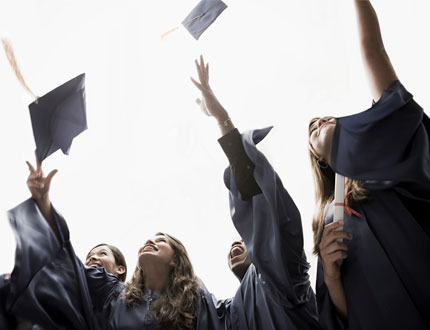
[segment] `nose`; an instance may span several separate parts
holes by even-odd
[[[240,245],[244,242],[240,240],[236,241],[234,241],[231,246],[233,247],[235,245],[240,244]]]
[[[155,245],[155,243],[152,239],[148,239],[145,243],[146,246],[148,244]]]
[[[93,255],[90,257],[90,261],[94,261],[92,260],[97,261],[99,259],[97,255]]]
[[[328,119],[326,118],[320,118],[317,122],[317,127],[320,128],[324,123],[328,121]]]

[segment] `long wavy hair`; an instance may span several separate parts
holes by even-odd
[[[313,253],[317,255],[320,253],[319,246],[324,228],[325,220],[325,215],[328,207],[334,198],[335,177],[335,173],[328,164],[321,166],[321,160],[309,141],[308,146],[309,154],[314,181],[315,189],[315,201],[316,205],[313,217],[312,224],[314,243]],[[355,202],[363,202],[367,200],[368,196],[368,191],[362,187],[362,181],[346,178],[345,183],[345,193],[352,191],[347,198],[346,204],[351,205]],[[310,120],[308,131],[308,137],[310,137],[313,131],[318,128],[314,124],[321,118],[317,117]],[[324,117],[329,119],[332,117]]]
[[[199,285],[186,250],[182,243],[174,237],[165,233],[159,232],[155,235],[162,235],[166,237],[173,250],[173,261],[175,266],[171,268],[167,285],[161,292],[152,309],[152,312],[156,318],[158,327],[160,328],[164,327],[172,329],[186,330],[195,329],[197,313],[200,301],[200,294]],[[126,290],[123,296],[125,303],[128,307],[133,307],[142,303],[142,297],[144,290],[144,274],[141,268],[137,266],[130,282],[126,284]]]
[[[125,270],[123,274],[119,274],[117,277],[121,282],[125,282],[127,274],[127,266],[125,258],[122,252],[115,246],[109,244],[103,243],[102,243],[95,246],[91,249],[87,255],[86,259],[88,259],[89,255],[90,255],[91,251],[98,247],[103,246],[105,246],[110,249],[114,257],[115,262],[116,266],[123,266]]]

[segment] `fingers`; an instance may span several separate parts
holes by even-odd
[[[209,76],[208,72],[209,68],[207,63],[205,66],[204,60],[202,54],[200,57],[200,63],[196,58],[195,62],[199,78],[200,82],[205,88],[209,89]]]
[[[328,263],[333,263],[346,259],[348,256],[346,251],[339,250],[324,257],[325,263],[330,262]]]
[[[49,184],[50,184],[50,183],[52,179],[58,171],[59,170],[55,169],[51,171],[46,178],[46,183]]]
[[[342,237],[340,238],[352,239],[352,236],[349,234],[341,230],[338,230],[344,225],[344,221],[336,221],[338,222],[333,222],[325,226],[322,237],[322,239],[323,241],[325,237],[335,235],[335,233],[346,233],[347,235],[346,237]]]
[[[325,255],[329,255],[337,252],[338,251],[342,251],[346,252],[348,251],[348,247],[345,243],[336,241],[326,247],[322,252]]]
[[[201,85],[205,85],[206,88],[206,85],[205,76],[203,71],[204,69],[204,65],[203,67],[199,64],[197,60],[195,60],[196,65],[197,69],[198,75]]]
[[[30,173],[36,172],[35,171],[35,170],[31,163],[27,161],[26,162],[26,163],[28,166]]]
[[[204,91],[204,87],[193,78],[191,76],[190,78],[193,83],[199,90],[203,92]]]

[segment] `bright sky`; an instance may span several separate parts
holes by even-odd
[[[129,263],[129,275],[133,272],[138,248],[157,231],[165,231],[178,237],[187,247],[196,272],[218,298],[233,296],[239,284],[228,268],[226,258],[231,243],[237,236],[229,215],[228,194],[221,178],[227,161],[216,141],[220,134],[214,120],[204,116],[194,102],[199,93],[188,78],[195,75],[194,59],[203,53],[210,64],[211,86],[238,128],[244,130],[274,125],[274,129],[261,145],[261,149],[271,161],[301,211],[308,259],[312,262],[311,275],[315,277],[315,259],[312,255],[311,219],[313,211],[313,185],[307,155],[307,126],[310,118],[322,115],[342,116],[363,110],[370,106],[371,98],[362,68],[356,34],[352,0],[225,0],[229,7],[197,42],[182,28],[161,41],[159,35],[178,25],[196,4],[197,0],[120,1],[104,0],[17,0],[0,2],[0,36],[7,36],[12,42],[19,65],[29,87],[40,96],[82,72],[86,72],[87,113],[89,129],[74,140],[70,156],[65,156],[59,151],[44,162],[45,173],[55,168],[59,169],[51,190],[51,198],[55,206],[67,219],[76,253],[83,258],[92,246],[106,241],[122,249]],[[28,173],[25,160],[32,160],[35,147],[27,105],[33,101],[18,83],[2,51],[0,57],[0,146],[2,151],[0,177],[0,273],[9,272],[13,266],[15,243],[5,212],[30,197],[25,183]],[[374,5],[379,15],[386,47],[401,80],[425,110],[430,105],[427,79],[430,75],[428,39],[430,4],[427,0],[375,0]]]

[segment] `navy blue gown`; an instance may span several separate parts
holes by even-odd
[[[243,135],[243,144],[247,154],[255,165],[254,178],[263,192],[246,201],[241,199],[230,169],[225,171],[225,181],[230,190],[230,202],[233,220],[246,245],[252,262],[235,296],[229,299],[218,300],[208,292],[202,282],[200,287],[201,300],[197,318],[197,330],[248,329],[317,329],[318,325],[315,298],[309,282],[308,265],[303,249],[303,239],[300,215],[295,205],[267,160],[254,146],[270,131],[266,130],[250,132]],[[104,269],[86,268],[77,258],[70,243],[67,226],[62,216],[53,211],[62,238],[59,242],[38,209],[34,201],[30,199],[9,212],[9,217],[17,238],[16,264],[11,281],[13,292],[8,302],[15,315],[26,315],[27,319],[42,325],[47,329],[156,329],[155,321],[148,311],[159,293],[146,290],[141,305],[135,308],[127,308],[120,298],[125,286],[115,277],[109,274]]]
[[[348,246],[348,258],[344,260],[341,271],[348,312],[348,322],[344,323],[337,318],[325,284],[321,261],[317,273],[317,299],[320,321],[324,329],[349,329],[354,330],[391,329],[430,329],[430,230],[430,184],[429,119],[398,80],[385,90],[380,100],[368,110],[354,115],[338,118],[333,137],[331,160],[333,170],[347,177],[361,180],[370,193],[368,202],[354,203],[353,207],[362,217],[345,215],[344,231],[351,233],[354,239],[344,241]],[[333,206],[331,205],[326,215],[326,224],[333,221]]]
[[[231,166],[225,171],[224,180],[227,187],[230,191],[230,206],[231,214],[234,224],[245,244],[252,263],[246,273],[234,298],[218,302],[220,314],[224,313],[228,314],[227,329],[319,329],[315,297],[310,284],[308,273],[309,266],[303,247],[303,234],[300,214],[295,204],[283,186],[280,179],[264,155],[256,149],[256,144],[266,136],[271,128],[267,128],[263,130],[249,131],[242,135],[242,141],[246,154],[255,166],[253,178],[262,192],[244,200],[239,190]]]
[[[7,274],[2,274],[4,275],[0,275],[0,329],[9,330],[15,329],[16,325],[14,321],[7,312],[6,309],[6,300],[8,296],[10,287],[10,285],[9,281],[5,279],[6,275]]]
[[[53,212],[61,237],[59,241],[39,210],[34,200],[30,199],[9,211],[9,218],[16,237],[17,243],[15,266],[11,276],[10,285],[10,292],[7,299],[7,307],[15,317],[28,320],[44,329],[132,329],[157,329],[155,320],[149,311],[159,293],[146,290],[141,305],[135,308],[127,308],[121,298],[121,294],[125,288],[123,283],[116,277],[108,273],[102,268],[92,268],[84,266],[74,253],[69,237],[69,232],[64,218],[54,209]],[[225,315],[218,315],[216,302],[203,285],[200,290],[202,302],[198,314],[202,320],[197,320],[201,330],[205,329],[224,330]]]

